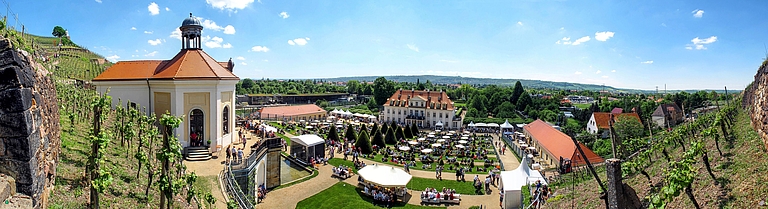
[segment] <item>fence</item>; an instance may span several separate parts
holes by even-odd
[[[233,198],[240,208],[251,209],[255,207],[253,203],[249,199],[248,195],[245,194],[233,174],[233,171],[238,171],[243,170],[250,171],[255,167],[258,160],[265,156],[270,148],[280,148],[280,138],[271,138],[269,139],[263,139],[261,143],[256,146],[249,157],[244,161],[237,163],[230,163],[220,175],[225,185],[227,195]]]

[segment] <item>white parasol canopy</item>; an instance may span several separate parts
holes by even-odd
[[[434,150],[430,149],[424,149],[420,151],[423,153],[430,153]]]
[[[384,187],[405,187],[407,183],[411,180],[412,176],[401,169],[383,165],[374,164],[364,167],[357,172],[362,178],[368,182]]]
[[[485,127],[488,125],[484,123],[478,123],[474,125],[476,126],[474,127]]]
[[[326,118],[331,119],[337,118],[334,116],[329,116]]]
[[[437,142],[441,143],[447,141],[444,139],[438,139]]]
[[[488,127],[499,127],[499,124],[495,123],[490,123],[485,125]]]
[[[420,142],[412,141],[408,141],[408,144],[413,145],[415,145],[419,143]]]
[[[465,136],[464,136],[459,139],[466,140],[469,138]]]
[[[451,133],[452,134],[457,132],[454,131],[449,131],[449,133]]]
[[[465,144],[469,141],[463,140],[459,140],[458,142],[461,144]]]
[[[400,146],[398,149],[402,151],[406,151],[410,150],[410,147],[404,146]]]
[[[428,135],[427,136],[427,137],[432,138],[436,137],[434,136],[436,135],[430,134]]]
[[[455,147],[463,149],[464,148],[466,147],[463,145],[455,145]]]
[[[435,143],[430,146],[434,147],[438,147],[442,146],[442,145],[438,143]]]
[[[337,125],[336,126],[336,127],[341,128],[343,128],[343,125],[339,125],[341,124]]]
[[[417,141],[423,141],[427,139],[424,138],[418,138]]]
[[[450,139],[450,136],[444,136],[441,138],[446,139]]]
[[[304,128],[308,129],[312,129],[315,127],[311,126],[307,126]]]
[[[467,131],[463,131],[464,134],[469,134],[471,132]]]

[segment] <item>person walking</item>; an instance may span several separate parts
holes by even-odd
[[[225,164],[229,164],[230,157],[232,153],[231,152],[230,147],[231,149],[231,145],[229,145],[226,149],[226,157]]]
[[[238,154],[237,152],[238,156],[238,161],[241,162],[242,162],[243,156],[243,149],[238,149]]]
[[[504,193],[503,186],[500,190],[499,195],[500,195],[499,199],[500,197],[499,201],[500,199],[500,207],[503,209],[504,207],[503,208]]]

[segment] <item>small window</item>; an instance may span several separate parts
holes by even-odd
[[[137,109],[138,107],[138,105],[137,104],[133,102],[130,102],[126,105],[129,105],[127,106],[128,108]]]
[[[222,130],[223,134],[227,134],[230,132],[229,127],[229,110],[228,106],[225,106],[222,113]]]

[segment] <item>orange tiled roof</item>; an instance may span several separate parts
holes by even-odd
[[[217,62],[210,56],[201,49],[186,49],[181,51],[170,60],[154,60],[132,61],[120,61],[103,72],[93,80],[96,81],[125,80],[143,80],[148,79],[152,80],[167,79],[204,79],[227,80],[238,80],[240,79],[227,69],[228,63]]]
[[[596,112],[594,113],[593,113],[597,127],[601,129],[609,129],[609,125],[611,117],[611,115],[613,115],[615,120],[622,116],[628,116],[628,117],[637,119],[638,122],[641,122],[638,114],[636,113],[622,113],[618,114],[602,112]]]
[[[532,139],[537,141],[540,146],[544,148],[544,151],[549,153],[556,158],[562,157],[571,159],[574,165],[583,165],[585,162],[582,157],[577,153],[579,153],[570,137],[554,128],[552,126],[541,120],[537,120],[523,127],[524,131],[530,135]],[[594,164],[604,162],[604,159],[579,142],[579,146],[581,147],[589,161]]]
[[[326,112],[325,110],[316,105],[312,104],[305,105],[287,106],[269,107],[265,107],[259,110],[260,114],[263,116],[269,115],[270,117],[275,116],[281,116],[286,117],[310,114],[322,113]]]
[[[442,91],[432,91],[410,90],[398,90],[385,102],[384,106],[401,107],[409,107],[409,100],[415,97],[425,100],[426,105],[426,109],[435,109],[450,110],[454,110],[453,102],[451,101],[446,92]]]

